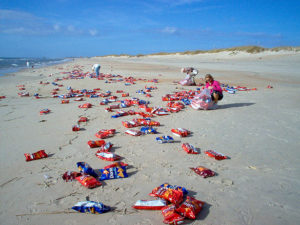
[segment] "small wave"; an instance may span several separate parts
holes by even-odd
[[[19,65],[17,64],[11,64],[12,66],[17,67]]]

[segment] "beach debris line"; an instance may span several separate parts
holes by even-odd
[[[40,150],[36,152],[31,154],[32,153],[26,153],[24,154],[26,161],[31,161],[40,159],[45,158],[49,157],[48,156],[48,154],[44,151],[46,150]]]

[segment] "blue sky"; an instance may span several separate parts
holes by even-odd
[[[300,46],[300,0],[165,0],[50,0],[32,0],[28,1],[16,0],[0,0],[0,56],[15,57],[58,57],[81,56],[94,56],[112,54],[144,54],[158,52],[174,52],[190,50],[205,50],[247,45],[257,45],[265,47],[288,46]]]

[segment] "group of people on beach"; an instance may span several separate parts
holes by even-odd
[[[217,102],[223,99],[223,92],[219,82],[215,80],[211,74],[206,74],[205,77],[205,88],[210,90],[211,97],[215,104],[217,104]],[[196,85],[195,78],[195,77],[198,73],[198,71],[192,67],[184,67],[186,68],[182,68],[181,71],[182,73],[186,73],[186,75],[185,79],[179,82],[182,85],[187,86],[191,86]],[[99,64],[95,64],[92,66],[92,70],[95,72],[96,76],[99,76],[100,75],[100,71],[101,65]]]
[[[205,77],[205,88],[209,89],[210,91],[212,100],[217,104],[217,102],[223,99],[223,92],[219,82],[215,80],[211,74],[206,74]],[[184,80],[178,82],[182,85],[185,86],[192,86],[196,85],[195,78],[195,77],[198,73],[198,71],[192,67],[185,67],[187,68],[182,68],[181,71],[182,73],[186,73],[186,76]]]

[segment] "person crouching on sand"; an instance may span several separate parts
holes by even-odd
[[[219,82],[215,80],[214,79],[211,74],[206,74],[205,77],[206,87],[204,88],[210,89],[211,97],[213,101],[214,101],[216,105],[218,101],[222,100],[223,96],[222,89]]]
[[[182,73],[186,73],[187,74],[184,80],[180,81],[179,83],[184,86],[195,85],[196,85],[194,78],[195,78],[195,77],[198,73],[198,71],[192,67],[185,67],[187,68],[182,68],[181,71]]]
[[[100,64],[95,64],[92,66],[92,70],[94,70],[94,73],[95,71],[97,77],[99,77],[100,68],[101,68]]]

